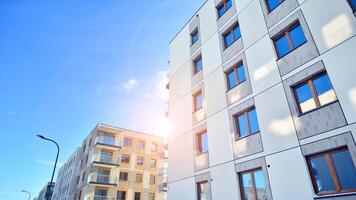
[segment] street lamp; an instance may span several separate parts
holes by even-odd
[[[20,192],[27,193],[29,197],[28,200],[32,199],[31,198],[31,193],[25,190],[23,190]]]
[[[59,146],[57,142],[51,139],[44,137],[43,135],[37,134],[37,138],[38,137],[41,139],[46,140],[52,142],[56,145],[57,149],[57,153],[55,162],[52,175],[49,187],[47,185],[46,196],[47,194],[50,187],[53,187],[53,180],[56,168],[59,155],[60,150]],[[51,200],[49,199],[48,199],[47,195],[46,198],[47,200]]]

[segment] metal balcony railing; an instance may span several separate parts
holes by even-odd
[[[103,196],[95,195],[93,196],[88,196],[87,195],[86,200],[117,200],[117,199],[116,197],[108,196]]]
[[[108,145],[108,146],[117,147],[121,147],[122,143],[121,145],[122,142],[117,139],[105,136],[97,136],[95,139],[95,144]]]
[[[119,163],[119,158],[115,156],[111,155],[108,155],[104,153],[99,153],[92,155],[91,160],[92,163],[94,163],[107,164],[112,165],[119,166],[120,162]]]
[[[117,181],[116,177],[114,176],[103,174],[97,173],[99,172],[95,172],[91,174],[90,173],[88,180],[88,182],[93,184],[110,185],[116,185]]]

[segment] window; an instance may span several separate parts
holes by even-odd
[[[117,194],[117,200],[126,200],[126,192],[124,191],[118,191]]]
[[[126,154],[122,154],[121,158],[121,162],[124,163],[129,163],[130,161],[130,155]]]
[[[229,10],[232,6],[232,0],[224,0],[217,8],[218,16],[219,18],[225,14],[227,10]]]
[[[110,163],[112,162],[113,152],[110,152],[102,151],[100,155],[100,162],[105,163]]]
[[[157,144],[153,143],[151,145],[151,151],[155,152],[156,150],[157,152]]]
[[[137,161],[137,165],[143,165],[143,157],[138,157]]]
[[[279,6],[284,0],[266,0],[267,7],[269,12],[273,11],[273,10]]]
[[[208,150],[208,142],[207,133],[205,130],[204,132],[200,133],[197,134],[197,148],[198,154],[206,153]]]
[[[83,172],[82,177],[82,183],[84,181],[85,177],[85,172]]]
[[[153,185],[155,184],[155,176],[154,175],[150,175],[150,184]]]
[[[124,138],[123,145],[126,147],[130,147],[132,143],[132,140],[129,138]]]
[[[352,192],[356,191],[356,170],[353,161],[349,152],[346,148],[342,148],[314,155],[308,157],[307,160],[315,192],[319,195],[327,194],[348,192]]]
[[[120,172],[119,176],[119,180],[122,181],[127,181],[128,179],[128,173],[126,172]]]
[[[87,154],[85,163],[87,163],[89,158],[89,154]]]
[[[196,199],[201,200],[206,200],[210,199],[208,197],[208,181],[205,181],[197,183],[197,196],[198,198]]]
[[[228,88],[229,90],[233,88],[239,84],[245,81],[246,79],[245,75],[244,66],[241,62],[240,64],[239,64],[231,69],[231,70],[226,73]]]
[[[256,111],[254,107],[251,108],[241,113],[234,116],[237,132],[237,134],[239,138],[247,136],[260,131],[257,117]]]
[[[89,143],[89,147],[91,147],[92,142],[92,138],[90,138]]]
[[[98,197],[98,199],[101,199],[101,197],[107,197],[108,191],[103,189],[95,189],[95,197]]]
[[[155,193],[149,193],[149,200],[154,200],[155,198]]]
[[[139,149],[141,149],[141,150],[145,148],[145,142],[143,141],[139,141]]]
[[[312,110],[332,102],[337,100],[336,95],[333,88],[328,76],[324,71],[324,73],[317,75],[306,81],[305,81],[293,88],[296,101],[298,105],[299,112],[302,113]]]
[[[115,137],[113,136],[107,135],[105,134],[103,138],[103,143],[106,144],[111,145],[115,145]]]
[[[150,167],[156,167],[156,159],[151,159],[150,162]]]
[[[196,43],[199,39],[199,33],[197,28],[191,35],[191,41],[192,45]]]
[[[348,0],[349,3],[351,7],[353,12],[355,12],[356,10],[356,0]]]
[[[136,183],[141,183],[142,181],[142,174],[136,174]]]
[[[194,71],[194,75],[201,71],[203,68],[202,57],[201,55],[197,57],[193,62]]]
[[[225,33],[223,34],[225,49],[229,47],[231,45],[237,40],[241,37],[240,29],[239,24],[240,23],[236,23],[234,26]]]
[[[264,174],[261,169],[255,169],[253,170],[252,170],[240,173],[239,176],[241,191],[241,195],[242,199],[254,200],[258,200],[267,199],[267,193],[266,186],[264,178]]]
[[[289,53],[293,50],[304,44],[307,41],[302,28],[298,21],[297,23],[295,23],[289,27],[275,38],[274,40],[274,44],[276,49],[278,58],[281,58]]]
[[[135,200],[140,200],[141,199],[140,196],[141,198],[141,193],[139,192],[135,192],[134,199]]]
[[[193,96],[194,100],[194,111],[198,111],[199,110],[203,107],[202,92],[200,91]]]
[[[98,174],[96,178],[97,179],[96,182],[105,183],[109,183],[110,174],[110,170],[99,169],[98,172]]]

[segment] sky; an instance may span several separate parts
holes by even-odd
[[[168,128],[164,114],[167,109],[167,92],[164,88],[168,68],[169,52],[169,42],[198,9],[205,0],[63,0],[0,0],[0,134],[1,138],[0,193],[0,200],[20,200],[27,199],[27,195],[19,191],[24,190],[30,191],[34,197],[50,179],[56,152],[55,146],[51,143],[36,138],[36,134],[42,134],[57,141],[62,146],[58,164],[64,163],[69,156],[95,126],[98,122],[125,128],[147,132],[164,136]]]

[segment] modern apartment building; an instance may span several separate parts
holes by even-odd
[[[51,200],[52,198],[55,185],[55,183],[48,182],[39,193],[38,197],[36,198],[39,200]]]
[[[77,180],[77,176],[79,173],[79,166],[82,158],[81,155],[81,148],[77,148],[64,165],[59,169],[53,194],[52,199],[53,200],[75,200],[74,196],[75,196],[76,191],[77,187],[76,180]]]
[[[356,66],[356,33],[355,0],[328,1],[324,0],[207,0],[170,43],[170,84],[169,117],[173,129],[168,138],[169,155],[168,186],[168,200],[174,200],[305,200],[320,199],[347,200],[356,199]]]
[[[162,137],[125,129],[102,124],[98,124],[84,140],[81,149],[81,158],[79,166],[79,172],[75,179],[76,191],[74,199],[83,200],[163,200],[164,196],[163,186],[164,164],[164,149],[165,141]]]

